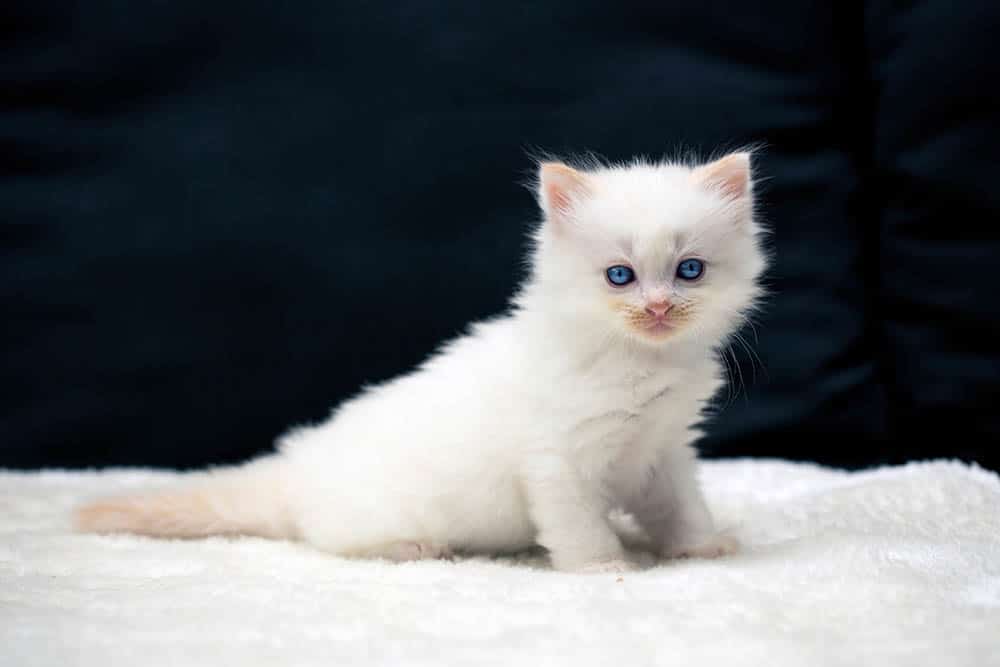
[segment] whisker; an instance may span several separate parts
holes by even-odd
[[[738,331],[733,335],[741,344],[746,351],[752,362],[759,366],[766,377],[768,377],[767,369],[762,359],[755,349],[746,340]],[[756,329],[749,317],[744,315],[743,320],[744,324],[748,325],[754,336],[755,343],[759,345]]]
[[[729,361],[728,357],[725,353],[725,348],[723,348],[720,358],[723,362],[725,366],[727,378],[726,387],[727,393],[725,402],[722,407],[722,410],[727,409],[735,399],[736,395],[734,389],[735,379],[735,375]]]
[[[752,374],[751,379],[752,384],[756,384],[756,368],[759,358],[753,350],[749,346],[745,340],[739,333],[734,334],[734,338],[746,352],[751,364],[751,370]]]
[[[727,345],[725,349],[732,355],[735,368],[736,368],[739,379],[739,385],[736,397],[738,398],[739,394],[739,390],[742,390],[745,401],[747,397],[746,385],[738,359],[731,345]]]

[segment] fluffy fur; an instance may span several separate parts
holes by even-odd
[[[128,532],[167,537],[243,534],[298,539],[335,554],[403,560],[445,556],[452,552],[503,553],[544,545],[556,569],[572,571],[622,570],[633,566],[608,513],[620,508],[635,518],[656,551],[665,556],[716,556],[734,551],[737,544],[716,531],[699,489],[693,443],[704,407],[723,383],[718,351],[744,320],[759,293],[758,278],[766,265],[754,216],[749,154],[736,153],[702,166],[639,163],[578,169],[556,162],[540,164],[537,194],[545,219],[535,232],[530,275],[505,315],[472,326],[469,333],[449,343],[415,371],[366,391],[338,407],[325,423],[292,431],[279,440],[277,453],[240,466],[197,473],[181,488],[146,495],[100,500],[79,509],[76,523],[85,532]],[[705,275],[691,283],[674,277],[679,261],[694,257],[705,262]],[[604,271],[619,263],[633,268],[638,280],[624,287],[610,285]]]

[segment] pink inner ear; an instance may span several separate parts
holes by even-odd
[[[588,190],[587,180],[585,175],[561,163],[545,163],[540,166],[540,181],[544,205],[548,216],[554,218],[560,217],[569,210],[575,198],[585,194]]]
[[[569,208],[570,200],[568,194],[555,183],[547,183],[545,186],[545,197],[551,210],[564,211]]]
[[[733,153],[716,161],[695,169],[693,175],[698,182],[710,188],[718,189],[724,196],[732,198],[740,198],[748,195],[750,180],[750,158],[748,153]]]

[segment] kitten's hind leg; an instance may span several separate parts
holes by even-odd
[[[449,547],[435,544],[429,541],[407,540],[400,540],[387,543],[377,546],[356,551],[353,555],[371,558],[382,558],[395,562],[404,562],[433,559],[451,559],[453,554]]]

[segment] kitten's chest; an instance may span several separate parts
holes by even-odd
[[[683,372],[673,369],[667,370],[648,370],[636,371],[625,376],[621,382],[619,391],[623,402],[630,409],[637,413],[641,413],[662,398],[666,397],[683,379]]]
[[[637,438],[648,421],[649,411],[664,409],[668,403],[670,394],[677,382],[681,381],[680,374],[676,372],[649,370],[638,370],[605,377],[598,381],[580,381],[571,393],[566,413],[570,419],[567,425],[577,446],[602,448],[627,444]]]
[[[684,372],[676,369],[637,369],[623,372],[608,378],[603,382],[597,382],[586,389],[604,405],[636,416],[640,415],[661,399],[668,396],[673,388],[683,381]]]

